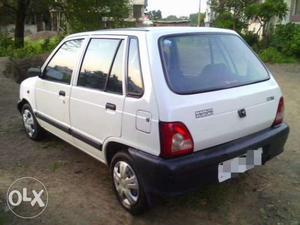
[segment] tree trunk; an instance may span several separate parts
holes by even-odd
[[[36,18],[37,32],[42,31],[44,30],[43,19],[43,14],[38,14],[37,13]]]
[[[25,23],[26,13],[30,0],[17,0],[16,18],[15,27],[15,46],[18,48],[22,48],[24,45],[24,31]]]

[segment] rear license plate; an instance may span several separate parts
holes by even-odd
[[[218,165],[218,178],[219,182],[222,182],[231,178],[233,175],[246,172],[246,171],[258,166],[262,165],[262,148],[258,148],[260,149],[252,150],[248,150],[245,154],[240,156],[223,162]]]

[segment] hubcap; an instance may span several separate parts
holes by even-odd
[[[122,203],[126,208],[130,208],[133,205],[138,201],[139,193],[139,186],[138,181],[136,175],[134,171],[129,164],[123,161],[120,161],[115,164],[113,171],[113,174],[114,184]]]
[[[23,113],[23,120],[24,126],[28,135],[31,137],[32,137],[35,131],[34,126],[34,121],[32,113],[29,111],[31,110],[25,109]]]

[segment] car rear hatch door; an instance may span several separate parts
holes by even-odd
[[[187,126],[193,138],[195,151],[214,146],[231,141],[267,128],[271,126],[276,116],[277,109],[279,100],[281,96],[280,91],[275,81],[271,80],[264,82],[245,86],[223,90],[193,95],[181,95],[176,97],[172,105],[177,107],[173,108],[168,120],[173,121],[181,121]]]

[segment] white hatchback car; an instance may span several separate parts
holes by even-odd
[[[281,153],[288,136],[289,128],[283,121],[284,105],[282,94],[280,89],[270,72],[245,43],[237,33],[229,30],[210,28],[171,28],[139,28],[99,31],[74,34],[65,38],[48,58],[42,68],[29,70],[29,78],[22,82],[20,89],[20,98],[18,108],[22,115],[27,135],[34,140],[41,138],[43,130],[47,130],[109,166],[116,194],[122,206],[133,214],[139,213],[151,202],[152,196],[159,195],[173,196],[192,190],[206,183],[221,182],[261,164]]]

